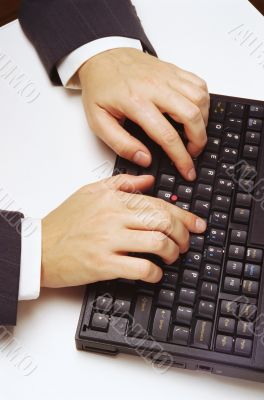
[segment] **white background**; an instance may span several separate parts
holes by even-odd
[[[19,303],[18,322],[14,334],[24,351],[29,354],[37,365],[36,371],[26,378],[0,349],[0,387],[1,399],[45,399],[49,396],[59,399],[124,399],[145,398],[160,399],[165,396],[169,398],[192,398],[204,400],[210,399],[259,400],[264,398],[264,385],[194,372],[171,369],[163,375],[159,374],[139,358],[122,355],[115,358],[80,352],[75,349],[74,337],[82,299],[83,287],[61,290],[42,290],[39,301]],[[0,78],[0,181],[1,193],[6,192],[26,214],[35,217],[42,217],[80,186],[98,178],[98,174],[93,170],[106,160],[114,162],[114,155],[92,135],[87,126],[81,104],[80,94],[67,92],[62,88],[53,88],[33,49],[23,35],[16,22],[0,29],[0,49],[33,81],[40,92],[39,98],[33,104],[27,104],[8,83],[6,79]],[[264,70],[246,47],[236,42],[228,32],[243,24],[256,35],[259,40],[264,40],[264,30],[263,17],[245,0],[136,0],[135,4],[146,31],[160,57],[192,71],[206,79],[211,92],[260,99],[264,99]],[[4,206],[0,196],[0,209]]]

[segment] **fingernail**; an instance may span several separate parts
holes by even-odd
[[[196,219],[196,226],[197,230],[202,231],[204,231],[205,230],[207,225],[205,221],[201,219],[197,218],[199,219]]]
[[[137,151],[139,152],[136,152],[133,158],[133,162],[140,165],[144,167],[148,167],[151,161],[150,156],[142,151]]]
[[[196,172],[194,168],[193,168],[189,171],[188,176],[188,177],[190,180],[194,180],[196,177]]]

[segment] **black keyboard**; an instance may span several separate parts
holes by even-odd
[[[124,351],[124,338],[126,338],[126,348],[133,348],[133,338],[151,338],[159,343],[172,345],[172,353],[190,355],[190,349],[202,350],[195,358],[200,359],[210,352],[216,363],[218,353],[222,363],[228,363],[227,355],[232,358],[233,366],[237,356],[244,366],[253,359],[260,339],[256,332],[261,305],[263,284],[264,214],[264,186],[262,181],[264,173],[263,154],[264,114],[264,103],[215,95],[211,95],[210,117],[207,129],[208,142],[204,151],[195,162],[197,179],[191,183],[184,180],[164,152],[146,136],[144,132],[131,121],[127,121],[126,129],[145,143],[152,152],[153,162],[149,168],[142,168],[118,157],[114,173],[145,174],[154,174],[156,183],[149,195],[157,197],[198,215],[206,220],[208,226],[204,235],[190,235],[190,247],[188,252],[180,257],[173,265],[164,265],[161,260],[150,255],[141,255],[155,260],[165,271],[162,280],[157,284],[123,280],[104,282],[88,286],[76,338],[78,348],[105,352]],[[170,121],[185,139],[183,127],[167,117]],[[264,363],[261,379],[247,372],[245,378],[264,380]],[[226,375],[232,375],[229,369]]]

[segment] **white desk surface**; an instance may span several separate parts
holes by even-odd
[[[194,372],[179,370],[172,368],[163,375],[157,373],[140,358],[122,355],[115,358],[76,351],[74,337],[82,300],[83,288],[60,290],[42,290],[39,300],[19,303],[18,324],[14,332],[15,337],[37,365],[36,371],[26,378],[0,350],[1,399],[45,399],[49,396],[59,399],[132,399],[139,398],[160,399],[165,396],[169,398],[194,398],[198,400],[214,399],[259,400],[264,398],[264,385]],[[93,169],[107,160],[114,162],[114,155],[92,135],[86,124],[79,93],[72,93],[61,88],[52,86],[32,47],[22,33],[18,23],[14,22],[0,29],[0,54],[4,53],[28,78],[33,80],[40,93],[39,99],[28,105],[0,73],[0,164],[0,192],[5,191],[27,215],[42,217],[80,186],[98,178]],[[257,99],[264,99],[264,70],[254,55],[248,55],[252,50],[228,33],[242,24],[260,41],[264,39],[263,17],[245,0],[136,0],[135,4],[150,39],[161,57],[197,73],[206,79],[211,92]],[[4,205],[0,198],[0,209]]]

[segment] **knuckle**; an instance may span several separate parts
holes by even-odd
[[[186,116],[187,120],[194,123],[198,121],[199,120],[201,115],[200,110],[197,106],[193,105],[194,106],[190,106],[186,112]]]
[[[152,245],[155,251],[156,250],[157,252],[161,252],[166,249],[167,245],[167,242],[168,236],[161,232],[154,232],[153,238],[155,239],[152,241]]]
[[[208,98],[205,91],[200,89],[196,91],[194,95],[194,99],[195,103],[201,105],[207,102]]]
[[[206,81],[200,78],[199,81],[198,86],[203,90],[207,92],[208,90]]]
[[[143,260],[142,260],[140,268],[139,278],[143,280],[147,279],[150,275],[153,267],[151,261],[145,259]]]

